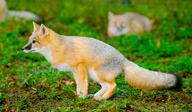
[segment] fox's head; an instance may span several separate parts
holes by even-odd
[[[52,34],[51,30],[44,25],[43,24],[39,25],[34,22],[33,23],[33,32],[29,38],[28,42],[22,49],[23,51],[27,53],[30,52],[37,52],[41,53],[42,52],[46,49],[47,49],[48,44],[49,44],[52,39],[51,34]]]
[[[125,14],[119,15],[115,15],[111,12],[109,12],[108,15],[108,21],[109,19],[108,27],[108,31],[117,35],[118,36],[119,35],[126,34],[128,31],[128,23],[127,16]]]

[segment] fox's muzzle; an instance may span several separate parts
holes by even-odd
[[[118,32],[119,31],[121,31],[125,28],[121,25],[117,27]]]
[[[28,44],[22,48],[22,50],[27,51],[31,50],[32,47],[32,43],[30,43]]]

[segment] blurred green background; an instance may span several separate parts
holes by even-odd
[[[113,97],[105,101],[96,101],[92,99],[83,99],[77,98],[75,91],[75,86],[72,74],[71,73],[61,72],[55,69],[51,68],[50,64],[41,55],[34,53],[25,54],[20,50],[27,41],[32,31],[32,21],[22,20],[24,19],[17,20],[13,18],[10,18],[5,21],[0,23],[0,111],[72,111],[76,112],[81,111],[107,111],[111,112],[116,111],[130,111],[134,112],[145,111],[192,111],[192,40],[192,0],[130,0],[126,3],[124,3],[120,0],[7,0],[7,3],[10,10],[25,10],[33,12],[43,18],[42,23],[46,25],[50,28],[61,34],[66,35],[85,36],[101,40],[115,47],[130,60],[143,67],[153,70],[172,73],[182,77],[183,81],[182,89],[178,91],[170,90],[162,90],[144,91],[130,87],[124,80],[124,76],[120,75],[117,80],[118,87],[116,92]],[[155,19],[155,28],[152,32],[141,35],[133,34],[135,35],[124,36],[118,37],[112,40],[107,39],[107,34],[106,32],[108,19],[107,18],[108,11],[111,11],[115,13],[136,12],[145,15],[151,19]],[[99,85],[90,80],[89,83],[89,93],[95,93],[100,89]]]

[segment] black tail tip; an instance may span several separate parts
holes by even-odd
[[[176,80],[176,82],[174,86],[170,88],[171,90],[180,91],[182,90],[182,78],[176,75],[175,74]]]

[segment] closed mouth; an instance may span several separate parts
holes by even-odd
[[[34,50],[30,50],[30,52],[36,51]]]
[[[34,50],[23,50],[23,51],[28,53],[31,52],[36,51]]]

